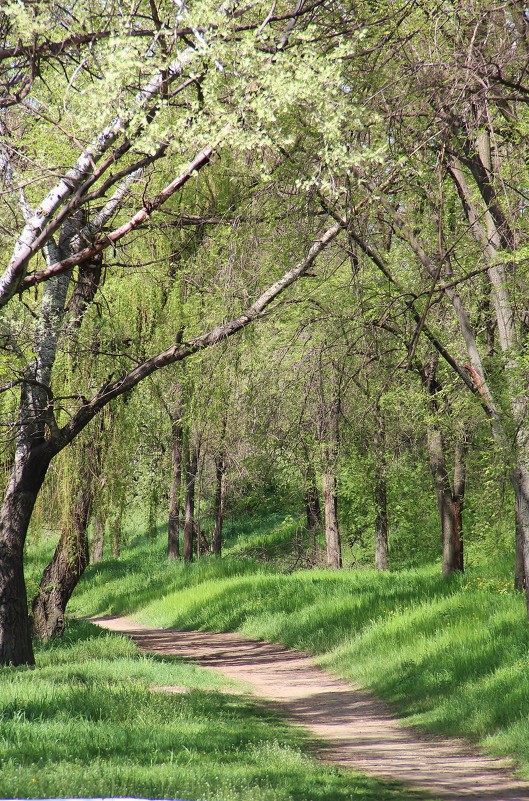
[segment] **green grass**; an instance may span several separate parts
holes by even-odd
[[[244,696],[222,693],[227,684],[218,675],[172,657],[149,657],[141,655],[133,643],[120,635],[108,634],[84,621],[70,622],[65,638],[37,648],[37,668],[3,668],[0,698],[0,797],[131,796],[219,801],[399,801],[424,798],[394,785],[322,765],[308,754],[312,743],[272,712]],[[172,685],[189,688],[186,694],[167,694],[157,688]]]
[[[163,559],[162,540],[157,544],[138,543],[122,561],[109,561],[90,570],[71,607],[74,614],[129,613],[142,622],[165,627],[242,632],[248,636],[276,641],[312,652],[326,668],[346,678],[361,683],[389,701],[408,722],[435,732],[467,736],[497,754],[511,754],[521,763],[523,774],[529,778],[529,632],[523,598],[512,590],[501,565],[476,565],[465,575],[442,581],[439,566],[382,574],[369,570],[334,572],[319,570],[283,574],[268,566],[246,559],[204,559],[193,565],[169,564]]]

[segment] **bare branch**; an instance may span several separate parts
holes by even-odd
[[[33,286],[69,270],[73,267],[84,263],[114,244],[143,223],[159,208],[198,171],[208,164],[214,151],[213,146],[207,146],[198,154],[185,171],[170,183],[151,201],[147,203],[128,221],[89,246],[71,256],[25,278],[20,285],[19,291],[23,291]],[[10,298],[3,298],[0,294],[0,307],[7,302]]]
[[[28,262],[38,248],[36,244],[43,230],[58,207],[79,188],[79,184],[94,171],[94,165],[113,145],[128,122],[139,109],[147,106],[163,87],[180,75],[185,65],[191,61],[196,52],[193,48],[188,48],[165,70],[157,72],[136,96],[132,105],[127,114],[117,118],[99,134],[88,148],[83,152],[74,165],[44,199],[32,218],[26,225],[16,243],[11,261],[0,279],[0,305],[4,305],[17,292],[26,272]],[[55,220],[57,224],[49,231],[48,236],[60,223]]]

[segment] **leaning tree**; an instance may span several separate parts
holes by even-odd
[[[233,3],[228,6],[203,3],[195,13],[162,1],[136,4],[132,13],[99,14],[97,1],[76,6],[76,16],[56,4],[36,4],[23,13],[13,5],[2,12],[2,161],[3,176],[2,237],[3,251],[10,254],[0,278],[1,335],[7,356],[2,389],[19,395],[14,452],[0,515],[0,664],[30,664],[33,660],[23,567],[24,543],[32,511],[52,459],[75,440],[101,410],[158,370],[226,339],[264,315],[280,294],[310,268],[317,257],[343,230],[343,221],[321,222],[311,245],[294,266],[269,266],[266,290],[255,286],[241,299],[232,317],[223,316],[210,330],[182,339],[177,325],[167,346],[108,377],[100,386],[65,402],[53,383],[57,355],[89,305],[97,301],[102,272],[109,270],[121,244],[133,235],[147,236],[149,220],[203,171],[224,152],[261,153],[261,181],[266,182],[316,119],[327,120],[319,142],[322,163],[348,162],[353,156],[341,148],[341,133],[353,115],[358,128],[361,115],[342,76],[343,59],[354,54],[356,24],[341,39],[327,36],[333,15],[322,3],[274,4],[272,9]],[[369,156],[364,146],[354,160]]]

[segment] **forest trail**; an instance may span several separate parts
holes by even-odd
[[[130,636],[143,651],[174,655],[190,660],[250,686],[256,698],[273,702],[289,720],[301,726],[324,743],[317,753],[324,760],[382,778],[405,783],[414,788],[426,790],[435,798],[451,801],[529,801],[529,784],[515,778],[509,771],[512,763],[484,755],[460,740],[429,736],[402,725],[385,704],[359,688],[333,677],[318,667],[308,655],[282,646],[248,639],[238,634],[154,629],[138,624],[128,618],[102,617],[91,620],[101,627]]]

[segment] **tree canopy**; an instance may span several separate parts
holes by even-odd
[[[43,491],[61,528],[60,542],[33,605],[33,626],[44,637],[61,628],[69,596],[88,561],[87,531],[112,527],[117,552],[121,517],[132,498],[141,498],[152,527],[164,502],[169,515],[168,555],[188,558],[208,548],[220,555],[225,505],[273,486],[292,508],[304,509],[313,563],[318,557],[317,532],[322,529],[330,568],[366,552],[381,570],[399,562],[401,549],[441,555],[444,575],[464,568],[463,546],[479,516],[465,492],[478,469],[490,476],[482,495],[497,498],[511,482],[509,535],[516,544],[516,581],[521,588],[529,571],[529,430],[527,420],[526,140],[529,42],[524,7],[513,1],[496,6],[471,0],[456,4],[327,2],[185,3],[139,0],[129,7],[102,0],[79,0],[65,7],[55,3],[7,3],[0,12],[0,240],[3,253],[0,282],[0,416],[6,493],[0,519],[0,663],[31,663],[31,629],[23,569],[24,543],[33,512],[40,516]],[[403,500],[408,489],[438,518],[422,541]],[[205,506],[213,520],[209,534],[200,527]]]

